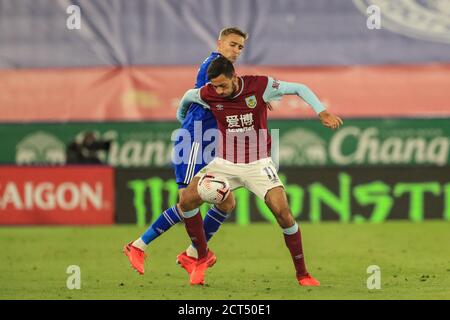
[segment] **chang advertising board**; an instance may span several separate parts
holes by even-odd
[[[109,152],[99,151],[99,157],[103,163],[115,167],[166,167],[170,165],[170,161],[172,149],[171,135],[173,130],[177,128],[178,124],[174,122],[168,123],[141,123],[68,123],[60,124],[54,123],[50,124],[36,123],[25,126],[20,124],[5,124],[0,127],[0,140],[4,151],[0,155],[0,164],[35,165],[58,165],[65,164],[67,159],[67,147],[71,142],[79,140],[81,135],[88,131],[93,132],[97,138],[106,141],[111,141]]]
[[[433,166],[442,167],[450,164],[450,119],[346,119],[343,127],[335,131],[323,127],[318,120],[269,120],[269,129],[279,129],[278,153],[281,166],[309,167],[314,166]],[[15,124],[7,124],[0,126],[0,140],[3,150],[0,156],[0,163],[24,165],[43,164],[64,164],[66,160],[65,147],[84,131],[93,130],[98,138],[111,141],[110,151],[99,154],[104,163],[117,168],[131,168],[150,167],[157,168],[170,167],[173,145],[172,132],[180,126],[177,122],[137,122],[135,123],[101,123],[31,124],[26,126]]]
[[[391,219],[402,219],[418,222],[428,219],[441,219],[450,220],[450,166],[440,168],[433,167],[425,168],[418,167],[408,168],[375,168],[371,167],[361,168],[282,168],[279,175],[284,184],[292,213],[297,220],[315,222],[328,221],[353,222],[358,223],[365,222],[378,223]],[[118,223],[136,223],[141,226],[155,220],[164,210],[177,202],[178,190],[171,170],[119,169],[116,174],[116,187],[117,201],[116,206]],[[241,225],[259,221],[275,221],[270,211],[263,201],[257,198],[246,189],[242,188],[234,191],[236,202],[235,212],[231,216],[229,220]],[[203,213],[207,212],[208,204],[201,208]]]
[[[70,166],[68,167],[0,167],[0,224],[112,224],[114,220],[114,180],[113,169],[109,167],[96,167]]]
[[[288,166],[318,166],[322,165],[343,166],[405,166],[416,165],[429,166],[444,166],[449,164],[450,146],[450,119],[420,120],[403,119],[389,120],[385,119],[373,120],[364,120],[346,120],[344,126],[336,131],[330,131],[313,122],[286,121],[273,123],[272,128],[280,127],[280,164]]]

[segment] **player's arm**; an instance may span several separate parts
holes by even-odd
[[[205,85],[209,82],[207,74],[207,71],[208,67],[213,59],[211,59],[211,56],[205,60],[200,67],[198,71],[195,85],[195,89],[198,89]],[[177,111],[177,119],[182,123],[187,114],[188,111],[192,103],[190,103],[186,108],[186,106],[179,112],[183,112],[179,115]]]
[[[268,76],[268,82],[267,87],[264,93],[263,97],[266,102],[273,100],[280,100],[282,96],[287,95],[296,95],[303,99],[307,104],[311,106],[318,115],[323,125],[330,128],[335,129],[340,127],[343,123],[342,119],[328,112],[325,107],[318,98],[306,85],[298,83],[288,82],[275,80]]]
[[[200,97],[200,89],[190,89],[185,93],[180,102],[177,111],[176,116],[179,122],[183,122],[185,118],[190,105],[193,103],[196,103],[201,105],[205,108],[210,109],[209,105],[204,102]]]

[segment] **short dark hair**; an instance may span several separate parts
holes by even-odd
[[[231,77],[235,74],[235,70],[233,65],[231,61],[226,58],[222,56],[219,56],[212,61],[207,70],[208,79],[210,80],[215,78],[223,74],[224,75],[228,78],[233,78]]]
[[[222,39],[222,37],[227,36],[231,34],[235,34],[244,38],[244,40],[247,40],[248,38],[248,34],[237,27],[226,27],[220,31],[219,38],[220,39]]]

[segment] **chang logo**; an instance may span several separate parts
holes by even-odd
[[[65,145],[60,140],[49,134],[44,132],[36,132],[25,137],[16,147],[16,164],[64,164],[66,161]]]
[[[413,37],[440,42],[450,43],[450,0],[353,0],[354,4],[366,15],[366,11],[369,6],[374,5],[379,6],[381,13],[381,24],[382,28],[387,29],[394,32]]]
[[[327,161],[326,142],[316,134],[304,129],[295,129],[282,136],[280,139],[280,154],[279,156],[281,165],[324,165]]]

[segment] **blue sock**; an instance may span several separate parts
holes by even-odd
[[[206,240],[209,241],[210,239],[219,228],[224,221],[225,221],[228,216],[228,214],[224,212],[223,212],[216,207],[212,206],[207,213],[204,219],[204,229],[206,237]]]
[[[181,215],[175,206],[168,209],[161,214],[158,218],[146,231],[141,237],[142,241],[147,245],[178,222],[182,221]]]

